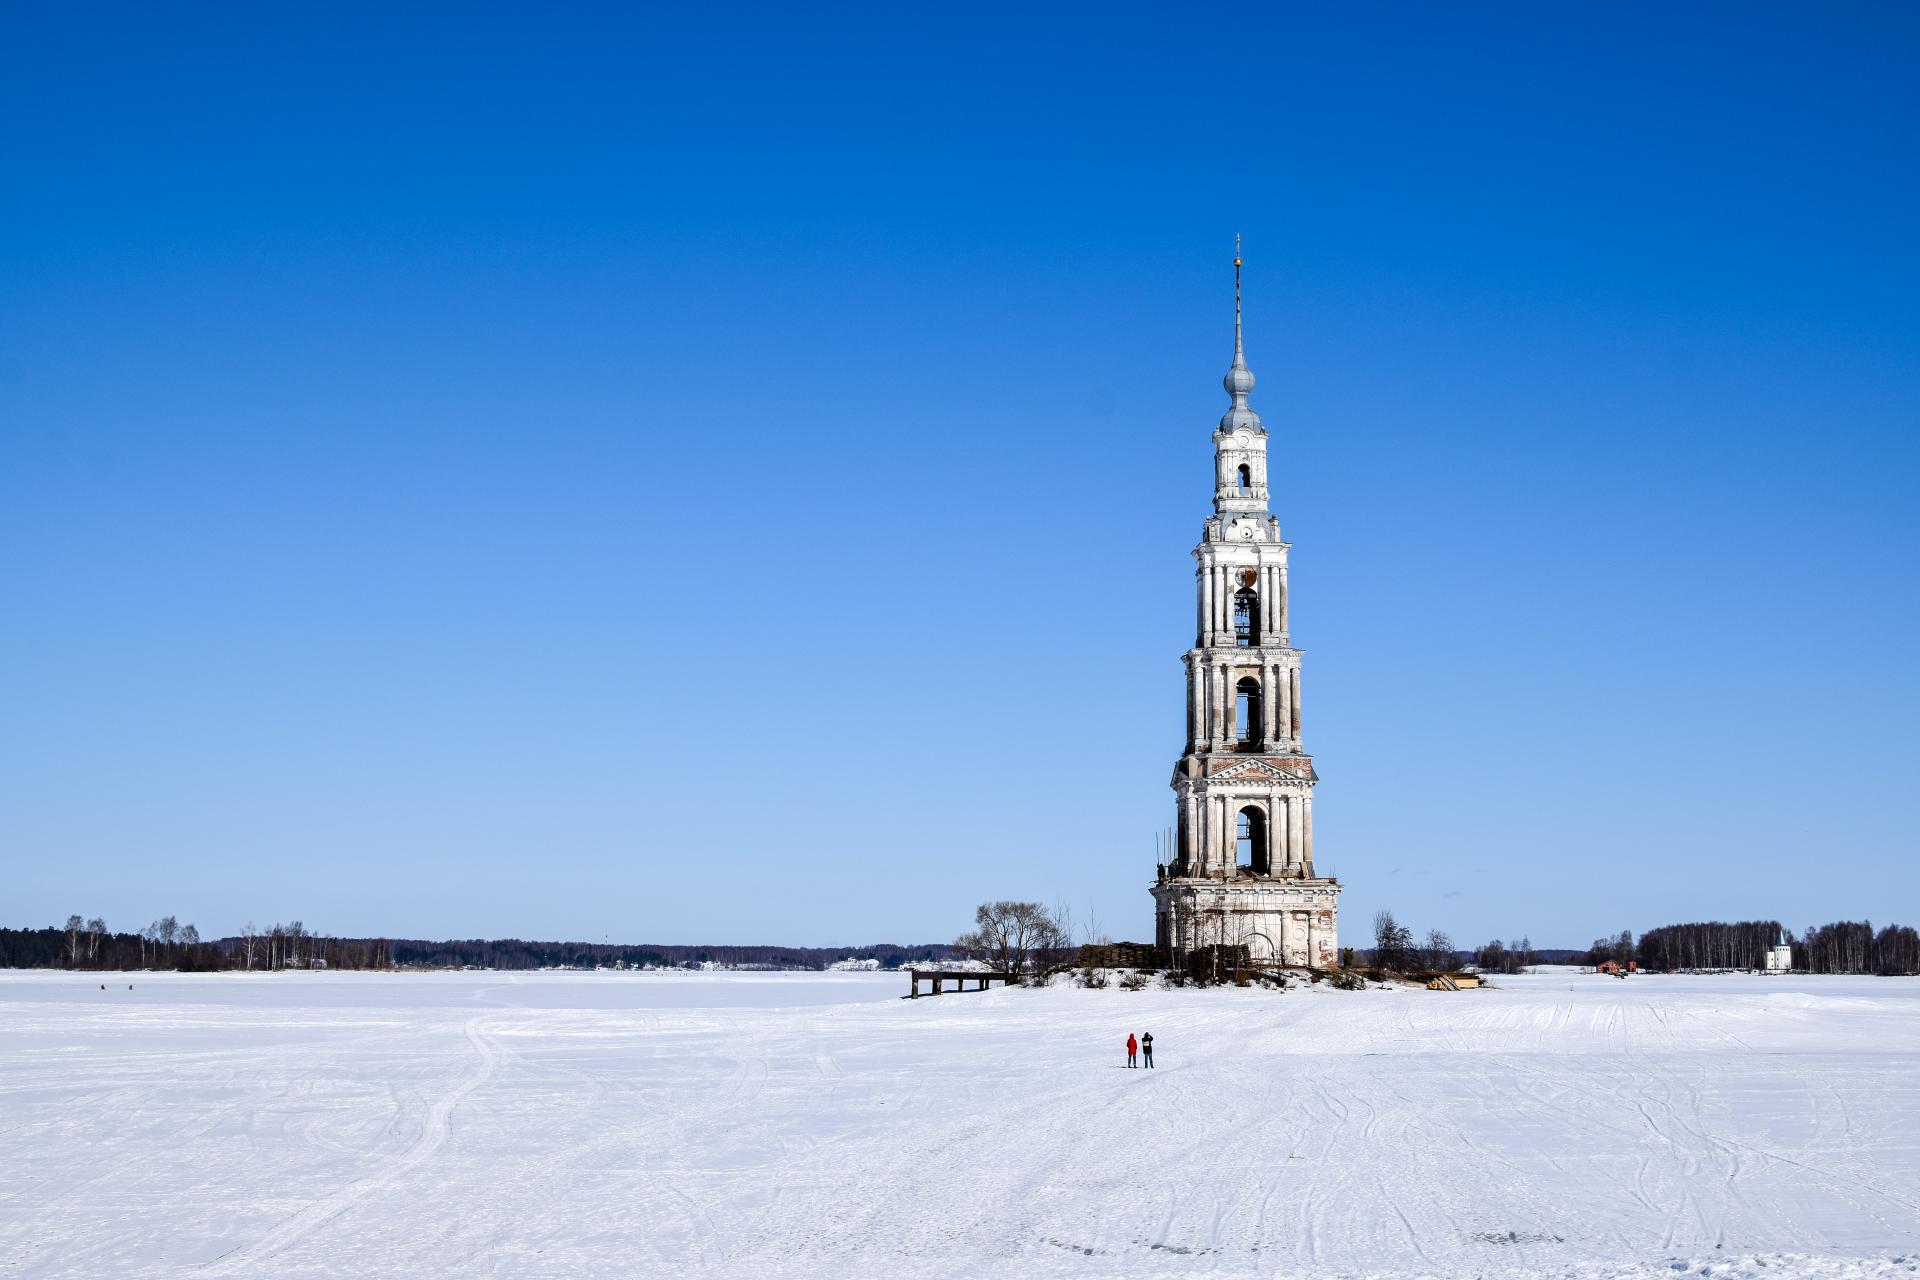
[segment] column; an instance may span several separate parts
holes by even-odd
[[[1299,668],[1295,666],[1290,670],[1291,736],[1297,740],[1301,735],[1300,680]]]
[[[1220,799],[1222,854],[1220,865],[1223,879],[1231,877],[1237,861],[1237,831],[1236,816],[1232,800],[1223,795]]]
[[[1229,667],[1223,663],[1217,667],[1217,700],[1218,718],[1216,722],[1216,745],[1223,749],[1231,747],[1234,730],[1233,720],[1234,708]]]
[[[1198,587],[1200,602],[1199,613],[1200,617],[1199,634],[1196,642],[1196,646],[1205,647],[1210,643],[1210,634],[1212,627],[1213,605],[1213,577],[1210,567],[1203,561],[1199,570],[1200,581]]]
[[[1187,796],[1187,820],[1181,823],[1181,859],[1187,875],[1191,875],[1200,863],[1200,805],[1189,790]]]
[[[1312,822],[1311,813],[1311,795],[1303,796],[1303,846],[1302,855],[1304,863],[1311,864],[1313,857]]]
[[[1274,678],[1275,669],[1272,664],[1262,664],[1262,693],[1261,724],[1258,731],[1262,749],[1271,750],[1275,739],[1277,682]]]
[[[1207,834],[1204,811],[1198,796],[1190,793],[1188,798],[1189,814],[1189,850],[1187,874],[1191,876],[1202,874],[1206,856],[1206,842]]]
[[[1292,706],[1290,673],[1286,666],[1282,665],[1277,668],[1277,688],[1279,699],[1276,724],[1276,737],[1282,740],[1290,740],[1294,737],[1291,727]]]
[[[1200,696],[1199,665],[1198,654],[1190,656],[1185,666],[1188,684],[1188,740],[1187,750],[1191,752],[1197,749],[1197,744],[1201,741],[1204,730]]]
[[[1186,818],[1182,854],[1187,876],[1197,874],[1202,855],[1200,818],[1197,797],[1190,790],[1185,798]]]
[[[1303,838],[1303,796],[1295,795],[1289,798],[1289,830],[1290,860],[1293,865],[1298,865],[1304,862],[1306,856]]]
[[[1279,622],[1278,599],[1278,576],[1276,566],[1262,565],[1261,597],[1262,603],[1262,643],[1272,643],[1282,629]]]
[[[1286,565],[1281,565],[1278,570],[1278,587],[1279,631],[1284,635],[1289,631],[1288,608],[1288,573]]]
[[[1222,826],[1220,821],[1221,801],[1218,797],[1209,796],[1207,804],[1209,828],[1209,853],[1208,874],[1211,875],[1221,864],[1224,846]]]
[[[1274,795],[1272,810],[1272,820],[1270,824],[1271,860],[1273,867],[1284,868],[1291,863],[1291,846],[1288,830],[1288,816],[1290,808],[1290,797],[1283,794]]]
[[[1196,637],[1194,643],[1197,647],[1202,641],[1204,631],[1205,607],[1205,584],[1197,567],[1195,584],[1196,598]]]

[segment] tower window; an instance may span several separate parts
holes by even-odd
[[[1236,476],[1237,488],[1243,492],[1250,490],[1251,482],[1250,467],[1246,464],[1241,464],[1237,467]]]
[[[1266,816],[1258,807],[1250,806],[1239,811],[1236,828],[1237,864],[1248,868],[1254,875],[1270,875]]]
[[[1257,746],[1262,732],[1262,701],[1260,681],[1249,677],[1239,680],[1236,686],[1235,709],[1235,735],[1237,745],[1243,750],[1251,750]]]
[[[1235,642],[1238,647],[1252,647],[1260,642],[1258,623],[1258,595],[1254,590],[1243,588],[1235,594],[1233,616]]]

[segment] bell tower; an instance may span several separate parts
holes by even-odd
[[[1288,544],[1269,508],[1269,435],[1248,401],[1256,380],[1245,360],[1241,316],[1241,260],[1236,241],[1234,353],[1223,384],[1232,401],[1214,433],[1214,510],[1195,549],[1196,623],[1194,644],[1186,654],[1186,742],[1171,782],[1177,802],[1173,858],[1159,867],[1155,885],[1156,943],[1179,958],[1203,946],[1244,946],[1254,961],[1329,969],[1336,963],[1338,881],[1315,873],[1311,794],[1318,777],[1301,739],[1301,652],[1290,644]]]

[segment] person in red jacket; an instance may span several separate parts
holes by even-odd
[[[1138,1046],[1136,1038],[1131,1032],[1126,1042],[1127,1056],[1127,1068],[1136,1068],[1136,1059]]]

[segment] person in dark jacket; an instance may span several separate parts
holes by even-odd
[[[1126,1043],[1127,1055],[1127,1068],[1136,1068],[1137,1044],[1136,1037],[1130,1032]]]
[[[1148,1069],[1153,1068],[1153,1038],[1151,1033],[1144,1033],[1141,1038],[1140,1043],[1143,1059],[1143,1066]]]

